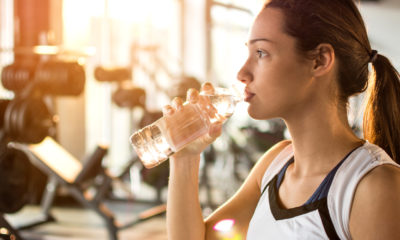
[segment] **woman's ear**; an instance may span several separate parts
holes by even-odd
[[[330,44],[322,43],[317,46],[312,52],[313,58],[313,68],[312,70],[314,77],[319,77],[324,75],[330,72],[333,68],[335,61],[335,53],[333,48]]]

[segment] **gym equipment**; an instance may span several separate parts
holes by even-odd
[[[16,92],[18,92],[22,90],[32,81],[34,74],[34,70],[35,70],[34,66],[29,66],[31,65],[25,64],[14,63],[12,64],[7,66],[3,68],[1,76],[1,80],[3,87],[9,90]]]
[[[56,118],[44,100],[46,95],[69,96],[74,96],[78,95],[83,91],[85,83],[85,72],[83,66],[75,62],[65,62],[51,59],[51,60],[39,62],[36,67],[30,62],[16,62],[3,68],[2,73],[2,82],[4,87],[15,92],[15,98],[8,102],[3,113],[0,117],[3,121],[4,134],[13,141],[28,143],[37,143],[43,140],[43,138],[50,135],[54,135]]]
[[[134,86],[129,79],[122,78],[122,73],[128,71],[121,67],[110,69],[109,68],[97,67],[95,71],[95,75],[96,79],[102,82],[106,81],[109,82],[118,82],[118,87],[111,96],[113,101],[119,108],[126,108],[130,110],[134,109],[136,106],[144,110],[143,115],[139,123],[140,126],[145,126],[153,122],[162,116],[162,112],[147,112],[145,103],[146,97],[145,89]],[[155,188],[157,194],[155,203],[161,203],[161,192],[163,187],[167,186],[168,182],[169,164],[165,164],[158,169],[152,169],[150,170],[142,168],[140,172],[142,180]],[[130,169],[138,160],[137,156],[135,156],[131,159],[130,159],[118,177],[119,179],[123,179],[126,175],[130,173]],[[127,77],[128,73],[124,76]]]
[[[142,109],[142,117],[130,131],[133,133],[136,127],[143,127],[162,117],[162,111],[151,112],[146,109],[146,92],[144,89],[134,85],[133,72],[139,70],[149,77],[149,82],[158,92],[166,94],[170,98],[178,96],[186,99],[186,91],[190,88],[200,89],[201,84],[195,77],[187,76],[183,74],[176,74],[171,71],[159,55],[160,46],[156,45],[138,45],[133,42],[131,52],[131,62],[129,66],[125,66],[110,68],[99,66],[95,68],[94,75],[96,80],[100,82],[116,82],[117,86],[116,90],[112,93],[112,100],[118,107],[132,110],[136,108]],[[155,203],[162,203],[161,197],[162,189],[168,185],[169,164],[165,164],[157,169],[148,170],[139,165],[140,178],[143,182],[147,183],[155,188],[157,194]],[[131,172],[131,168],[139,161],[135,154],[125,166],[118,177],[119,179],[123,179]],[[171,85],[167,88],[161,86],[157,80],[159,72],[171,79]],[[131,113],[131,122],[135,121],[134,120]]]
[[[18,149],[8,148],[7,146],[1,145],[0,148],[0,180],[1,184],[0,191],[0,213],[13,213],[18,211],[27,203],[30,191],[32,186],[32,182],[30,178],[32,169],[29,160],[25,154]]]
[[[38,143],[43,140],[46,136],[54,136],[55,132],[56,117],[50,109],[44,99],[46,95],[67,96],[74,96],[78,95],[83,91],[85,83],[85,72],[83,66],[75,62],[67,62],[51,59],[51,60],[39,62],[36,67],[32,62],[24,61],[16,62],[3,68],[1,80],[5,88],[15,92],[15,98],[6,104],[4,103],[6,107],[2,108],[0,118],[2,118],[3,135],[13,141],[28,143]]]
[[[30,98],[24,99],[16,98],[10,102],[6,108],[3,116],[4,128],[5,133],[11,140],[26,143],[40,143],[46,136],[53,135],[52,132],[55,132],[56,118],[42,98],[36,98]]]
[[[83,91],[85,83],[85,72],[83,66],[75,62],[48,61],[39,64],[37,69],[35,73],[34,80],[35,86],[44,94],[56,95],[60,96],[64,95],[71,96],[77,96]]]
[[[39,141],[45,137],[41,133],[44,128],[39,126],[34,119],[29,116],[31,114],[30,110],[25,110],[21,112],[24,113],[23,121],[17,121],[12,124],[10,122],[11,116],[5,117],[0,117],[0,181],[1,185],[0,190],[0,213],[14,213],[21,209],[28,201],[32,186],[31,175],[32,177],[32,166],[29,160],[24,153],[19,150],[9,148],[6,143],[11,139],[20,139],[14,136],[11,138],[9,134],[13,131],[10,127],[18,129],[18,124],[25,124],[22,136],[28,141],[37,140]],[[5,116],[7,111],[8,112],[16,106],[17,101],[7,100],[9,99],[0,99],[0,116]],[[29,102],[29,104],[35,104],[35,101]],[[38,110],[39,117],[42,111]],[[6,126],[10,126],[6,131]]]
[[[2,117],[1,116],[4,116],[6,110],[11,101],[12,100],[6,99],[0,99],[0,130],[0,132],[2,128],[3,130],[4,124],[4,118]]]
[[[85,82],[85,72],[83,66],[82,66],[75,62],[66,62],[55,60],[49,60],[51,61],[40,62],[37,66],[25,63],[14,63],[3,68],[1,80],[4,87],[9,90],[13,91],[17,94],[24,91],[26,95],[30,95],[33,90],[39,91],[41,95],[47,94],[52,95],[59,95],[57,96],[66,95],[71,96],[78,95],[83,91]]]
[[[138,107],[145,108],[145,102],[146,94],[144,89],[135,86],[129,81],[132,77],[132,73],[130,68],[124,67],[120,67],[108,68],[100,66],[95,68],[94,75],[96,80],[100,82],[117,82],[119,87],[113,92],[112,97],[113,102],[119,107],[133,109],[134,107]]]
[[[2,213],[0,213],[0,239],[3,240],[21,240],[23,239],[19,234],[18,232],[14,230],[10,224],[5,220]]]
[[[137,87],[134,86],[130,84],[124,84],[119,87],[112,95],[112,99],[113,101],[118,107],[123,108],[127,108],[132,109],[135,107],[139,107],[144,108],[145,104],[146,94],[144,89]]]
[[[109,239],[114,240],[118,240],[117,231],[123,229],[150,218],[159,215],[165,211],[165,205],[159,206],[148,210],[139,215],[139,218],[125,225],[119,224],[110,210],[103,203],[106,194],[111,186],[112,178],[103,168],[101,164],[103,158],[107,153],[109,147],[99,145],[83,164],[73,156],[54,140],[50,137],[46,137],[40,144],[24,144],[12,142],[8,145],[13,148],[18,149],[26,153],[32,163],[48,175],[49,179],[42,201],[42,215],[39,220],[18,229],[25,229],[55,220],[50,212],[58,185],[62,185],[70,195],[85,207],[94,211],[102,218],[108,231]],[[87,184],[96,179],[101,179],[101,183],[96,184],[96,193],[91,195],[91,191],[85,191],[94,184]]]
[[[20,60],[3,68],[1,80],[4,87],[9,90],[14,91],[15,95],[14,99],[0,99],[0,178],[1,182],[0,195],[0,235],[2,227],[11,233],[1,235],[1,237],[15,239],[22,239],[3,217],[2,213],[13,213],[19,210],[27,203],[33,192],[32,169],[31,159],[27,157],[27,152],[20,149],[8,147],[10,142],[18,145],[39,143],[47,136],[55,136],[56,130],[55,126],[57,117],[53,112],[51,106],[51,99],[49,95],[68,96],[78,95],[83,91],[85,82],[85,73],[82,66],[74,62],[65,62],[51,59],[43,62]],[[45,213],[50,205],[54,196],[49,193],[43,204]],[[49,221],[53,219],[50,214],[44,214],[45,217],[36,223]],[[83,171],[79,178],[87,179]]]
[[[84,206],[92,209],[102,217],[105,221],[110,233],[111,239],[116,239],[116,229],[113,217],[110,213],[107,208],[98,202],[103,192],[105,192],[100,189],[92,200],[84,193],[83,184],[94,176],[105,174],[101,166],[101,161],[106,154],[108,149],[104,146],[98,146],[94,152],[83,165],[81,163],[50,137],[46,137],[40,144],[24,144],[13,142],[9,143],[10,147],[24,152],[29,157],[30,161],[48,176],[48,181],[45,192],[42,199],[42,215],[38,219],[27,225],[19,228],[19,230],[33,227],[47,222],[56,221],[50,212],[57,189],[58,185],[63,185],[67,189],[68,193]],[[111,182],[111,178],[104,178],[101,188],[107,188]],[[99,170],[93,175],[93,169]]]
[[[108,68],[100,66],[99,66],[95,68],[94,75],[96,79],[97,80],[101,82],[121,82],[126,80],[130,80],[132,77],[132,73],[130,68],[124,67],[120,67]]]

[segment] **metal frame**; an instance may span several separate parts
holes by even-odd
[[[166,205],[162,204],[148,209],[140,213],[137,219],[123,225],[117,222],[112,211],[107,208],[102,202],[106,193],[107,193],[112,182],[113,178],[107,174],[105,170],[101,168],[99,172],[96,176],[92,176],[89,170],[95,168],[95,165],[100,163],[106,152],[106,148],[99,146],[83,166],[80,173],[76,177],[73,183],[69,182],[54,171],[30,150],[28,145],[19,143],[10,143],[9,146],[23,151],[26,153],[32,163],[45,173],[49,178],[41,204],[42,214],[30,224],[20,227],[15,231],[34,227],[46,223],[57,220],[51,215],[51,210],[57,191],[58,186],[62,185],[72,197],[78,201],[84,207],[92,210],[98,214],[103,220],[107,229],[110,240],[118,240],[118,230],[122,230],[149,219],[164,213],[166,209]],[[90,196],[86,195],[82,186],[85,180],[91,179],[95,177],[102,177],[102,184],[98,187],[95,196]],[[2,219],[0,217],[0,224]]]
[[[101,201],[105,193],[109,187],[112,181],[111,177],[107,176],[104,172],[100,173],[104,176],[103,182],[93,198],[87,197],[81,187],[82,182],[78,182],[70,183],[56,173],[41,160],[29,149],[28,145],[17,143],[11,143],[10,146],[25,152],[33,164],[45,173],[49,178],[41,204],[42,214],[39,218],[34,220],[35,221],[19,228],[19,230],[31,228],[36,226],[56,220],[51,214],[51,210],[57,190],[60,185],[64,186],[70,195],[86,208],[93,210],[102,218],[106,226],[110,240],[118,240],[117,234],[118,228],[113,214]],[[85,171],[84,166],[81,171]],[[93,158],[93,160],[99,160],[94,158]],[[90,167],[90,164],[86,165]]]

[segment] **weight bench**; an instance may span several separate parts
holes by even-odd
[[[137,219],[124,225],[117,223],[112,212],[102,202],[106,194],[110,189],[113,179],[105,170],[102,166],[103,157],[107,154],[108,147],[99,145],[91,155],[82,163],[74,157],[55,141],[50,137],[46,137],[41,143],[28,145],[14,142],[8,144],[12,147],[24,151],[34,165],[47,174],[49,179],[41,202],[42,214],[38,220],[30,224],[18,228],[19,230],[26,229],[48,222],[55,221],[55,218],[51,215],[50,211],[56,192],[58,186],[61,185],[65,187],[69,194],[85,207],[94,211],[102,218],[108,231],[109,240],[118,240],[117,231],[120,229],[124,229],[132,226],[138,223],[164,213],[167,205],[163,204],[151,208],[140,213]],[[101,183],[97,189],[95,195],[89,194],[85,185],[89,181],[101,177]]]
[[[102,166],[103,157],[107,154],[108,147],[99,145],[91,155],[82,163],[69,153],[63,147],[50,137],[46,137],[41,143],[28,145],[14,142],[8,144],[9,146],[24,151],[27,155],[32,163],[45,173],[48,177],[48,182],[41,202],[42,216],[36,221],[30,224],[18,228],[19,230],[26,229],[48,222],[55,221],[55,218],[51,215],[50,210],[53,203],[57,188],[60,185],[64,186],[70,195],[85,207],[94,211],[102,218],[108,231],[109,240],[118,240],[117,231],[120,229],[124,229],[132,226],[138,223],[164,213],[167,205],[163,204],[151,208],[140,213],[137,219],[124,225],[117,223],[112,212],[102,202],[106,194],[110,189],[113,179],[105,170]],[[95,194],[89,194],[85,185],[89,181],[101,177],[101,182]]]
[[[45,173],[48,177],[48,182],[45,189],[41,204],[42,210],[42,215],[34,222],[19,228],[20,230],[30,228],[48,222],[55,221],[55,218],[51,215],[50,210],[57,192],[57,187],[60,185],[64,186],[69,194],[76,200],[85,207],[94,210],[104,221],[108,231],[110,239],[117,240],[117,228],[113,214],[101,201],[104,197],[104,195],[110,188],[112,179],[106,173],[102,167],[102,161],[108,150],[107,146],[98,146],[92,154],[82,163],[74,157],[55,141],[50,137],[46,137],[41,143],[29,145],[13,142],[8,146],[21,150],[26,153],[32,163]],[[85,192],[84,184],[88,181],[93,179],[101,176],[102,181],[94,196],[92,196]]]

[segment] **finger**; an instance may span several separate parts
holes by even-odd
[[[170,105],[167,105],[163,107],[162,110],[163,115],[171,115],[175,112],[174,108]]]
[[[215,139],[221,135],[222,131],[222,122],[218,121],[211,124],[210,129],[208,133],[208,135],[211,137],[209,138]]]
[[[207,95],[209,94],[213,94],[215,89],[214,88],[212,84],[213,83],[207,82],[206,82],[202,84],[201,91],[202,92]]]
[[[177,97],[175,97],[172,101],[172,105],[174,109],[179,111],[180,110],[182,109],[183,105],[183,100],[181,98]]]
[[[206,110],[206,111],[209,115],[211,117],[215,114],[217,113],[217,109],[212,105],[211,100],[208,96],[199,96],[198,101],[199,106]]]
[[[192,88],[187,91],[187,98],[186,98],[189,103],[194,104],[198,102],[199,98],[199,93],[196,89]]]

